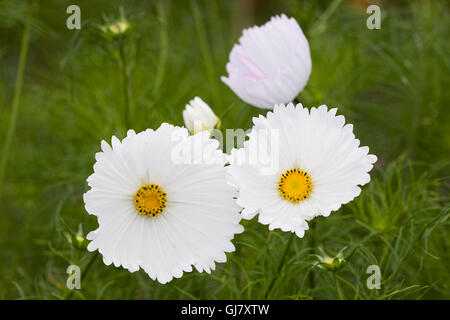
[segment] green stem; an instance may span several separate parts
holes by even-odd
[[[318,36],[319,34],[323,33],[327,26],[328,21],[333,14],[339,7],[343,1],[344,0],[333,0],[327,8],[316,21],[312,27],[311,26],[310,36],[313,37]]]
[[[124,44],[124,40],[122,37],[119,41],[120,68],[122,73],[123,83],[124,105],[123,109],[123,113],[125,129],[126,130],[130,129],[130,100],[129,77],[129,73],[127,61],[125,51]]]
[[[316,221],[312,220],[310,225],[309,234],[310,239],[311,255],[314,255],[315,253],[315,244],[316,246],[315,239],[315,231],[314,233],[315,226],[315,222]],[[315,283],[314,270],[311,270],[309,274],[309,285],[311,290],[313,291],[315,287]]]
[[[168,46],[169,48],[168,39],[168,32],[167,21],[164,6],[161,2],[157,2],[157,7],[158,15],[161,27],[160,28],[160,53],[156,71],[155,80],[154,84],[153,91],[154,96],[159,98],[160,93],[160,89],[164,79],[166,69],[168,54]]]
[[[32,18],[32,13],[33,12],[29,11],[21,41],[21,48],[19,61],[12,105],[12,109],[9,121],[8,129],[0,163],[0,205],[1,203],[1,199],[3,194],[4,180],[6,168],[9,156],[10,149],[15,131],[17,119],[19,108],[25,67],[29,44],[30,30]]]
[[[196,30],[200,46],[202,52],[202,56],[205,64],[207,75],[208,80],[214,97],[214,103],[219,106],[220,102],[220,93],[217,86],[213,60],[212,57],[211,51],[208,45],[207,37],[205,28],[203,24],[201,15],[200,10],[196,1],[192,0],[190,2]]]
[[[333,277],[335,285],[336,290],[339,298],[339,300],[344,300],[341,290],[338,280],[336,276],[335,272],[333,272]]]
[[[82,283],[94,262],[99,254],[99,251],[96,251],[95,253],[90,259],[86,267],[82,273],[80,280],[81,284]],[[63,300],[70,300],[72,297],[74,293],[74,290],[71,290],[69,296],[68,294],[67,298],[63,298]]]
[[[277,280],[286,260],[287,254],[292,244],[295,234],[296,233],[292,232],[283,252],[282,257],[277,268],[277,270],[272,279],[266,292],[263,299],[267,299],[270,293],[271,292],[276,281]]]

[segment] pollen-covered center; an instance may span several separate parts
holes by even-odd
[[[295,204],[307,199],[308,199],[312,191],[313,184],[310,176],[307,172],[297,168],[295,168],[286,171],[281,177],[278,183],[278,187],[279,193],[282,198],[287,200]]]
[[[158,185],[154,184],[150,184],[141,186],[134,196],[134,202],[138,213],[144,216],[156,216],[163,212],[167,202],[167,196],[165,192]]]

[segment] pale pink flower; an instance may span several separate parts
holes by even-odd
[[[226,84],[243,100],[247,103],[260,108],[273,109],[275,104],[291,102],[304,88],[310,75],[312,64],[308,42],[295,18],[289,18],[283,14],[279,16],[275,16],[268,22],[261,26],[255,26],[243,31],[238,44],[235,44],[230,54],[230,60],[226,67],[229,76],[220,78]]]

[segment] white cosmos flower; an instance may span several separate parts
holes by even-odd
[[[218,144],[206,131],[190,137],[185,129],[164,124],[155,131],[149,129],[137,134],[132,130],[128,131],[127,137],[120,141],[113,136],[111,146],[103,140],[101,144],[102,152],[97,153],[93,174],[87,179],[90,190],[83,195],[87,212],[98,217],[99,228],[87,235],[88,240],[92,240],[87,247],[89,251],[98,250],[103,256],[103,260],[106,265],[113,263],[116,267],[122,266],[132,272],[142,269],[152,278],[164,283],[182,276],[183,271],[190,272],[193,266],[200,272],[204,271],[209,272],[215,269],[215,262],[226,262],[225,252],[231,252],[235,249],[231,241],[235,234],[244,231],[240,223],[239,207],[234,203],[235,189],[227,184],[224,163],[224,155],[217,148]],[[205,163],[189,164],[190,154],[185,152],[186,163],[173,162],[173,152],[180,144],[184,146],[188,144],[199,145],[205,150],[216,149],[211,153],[204,153],[202,157],[209,157]]]
[[[196,97],[188,103],[183,113],[183,117],[185,125],[189,132],[193,134],[205,130],[210,131],[216,127],[219,123],[219,119],[208,105],[199,97]]]
[[[235,44],[230,54],[230,60],[226,67],[229,76],[220,78],[226,84],[243,100],[247,103],[260,108],[272,109],[275,104],[291,102],[305,86],[311,73],[312,64],[308,42],[296,20],[292,18],[288,18],[283,14],[279,16],[273,16],[269,22],[261,26],[255,26],[245,30],[239,40],[239,44]]]
[[[228,168],[229,182],[240,190],[237,202],[243,209],[242,214],[244,218],[251,219],[259,212],[259,222],[269,225],[270,230],[280,228],[284,231],[294,232],[301,238],[308,227],[307,221],[319,215],[326,216],[352,200],[361,193],[360,187],[370,181],[369,173],[377,159],[375,155],[368,154],[369,148],[359,146],[360,142],[353,133],[353,126],[345,123],[343,115],[336,116],[337,109],[328,110],[325,105],[309,110],[300,105],[294,106],[291,102],[288,106],[276,105],[273,112],[268,112],[266,117],[262,116],[253,119],[254,125],[242,149],[233,149],[229,160],[231,164]],[[266,161],[255,161],[255,155],[265,154],[267,150],[255,150],[267,146],[271,146],[272,162],[277,164],[267,171],[268,165]],[[266,141],[270,135],[260,134],[267,131],[273,133],[278,143],[274,145]]]

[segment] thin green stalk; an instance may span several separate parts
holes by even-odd
[[[315,245],[316,247],[315,238],[315,231],[314,233],[315,225],[315,221],[313,220],[310,225],[309,234],[311,251],[311,255],[314,255],[315,253]],[[309,286],[312,292],[314,290],[315,286],[315,281],[314,272],[312,269],[309,274]]]
[[[32,13],[33,12],[29,11],[21,41],[21,46],[19,62],[18,66],[15,86],[11,113],[9,121],[7,134],[0,162],[0,205],[2,199],[5,173],[8,160],[9,156],[10,149],[15,131],[17,119],[19,108],[25,67],[29,44],[30,31],[32,18]]]
[[[277,268],[277,270],[272,279],[266,292],[263,299],[267,299],[270,293],[271,292],[276,281],[277,280],[286,260],[287,254],[292,244],[295,234],[296,233],[292,232],[283,252],[282,257]]]
[[[200,11],[197,4],[195,0],[191,0],[191,7],[195,24],[195,26],[202,54],[206,69],[208,79],[210,87],[214,97],[214,102],[216,105],[220,105],[220,93],[217,86],[216,79],[215,71],[210,48],[209,49],[205,28],[202,22]]]
[[[338,280],[336,276],[335,272],[333,272],[333,277],[335,285],[336,290],[339,298],[339,300],[344,300],[341,290]]]
[[[98,249],[95,253],[90,259],[86,267],[82,273],[80,280],[81,284],[82,283],[85,278],[91,267],[95,261],[99,254],[99,253]],[[74,293],[74,290],[71,290],[69,296],[68,294],[67,298],[62,298],[65,300],[70,300],[72,297]]]
[[[316,21],[314,25],[311,28],[311,29],[310,33],[312,37],[317,36],[325,31],[327,24],[328,21],[333,14],[339,7],[343,1],[344,0],[333,0],[327,8]]]
[[[130,129],[130,114],[131,112],[130,107],[130,103],[129,72],[125,51],[124,44],[124,40],[122,37],[119,41],[119,50],[120,64],[120,68],[122,73],[123,83],[123,88],[124,100],[123,113],[125,129],[126,130]]]
[[[160,30],[160,53],[158,62],[157,67],[153,91],[154,96],[159,97],[160,93],[160,89],[164,79],[166,69],[168,54],[168,31],[166,15],[164,10],[164,6],[161,2],[157,2],[158,17],[161,25]]]

